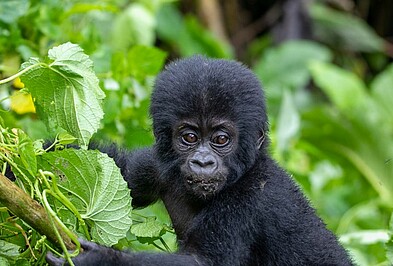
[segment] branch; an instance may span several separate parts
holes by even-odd
[[[12,213],[20,218],[41,234],[46,236],[52,243],[59,247],[61,247],[54,230],[50,225],[51,223],[44,208],[36,201],[34,200],[20,188],[17,186],[6,177],[0,173],[0,203],[9,209]],[[75,246],[68,235],[64,233],[60,226],[56,225],[57,228],[68,250],[75,250]]]
[[[201,12],[201,16],[207,25],[208,28],[217,36],[223,41],[229,44],[229,40],[227,36],[223,20],[223,15],[221,11],[220,6],[217,0],[202,0],[198,2],[199,4],[199,11]]]

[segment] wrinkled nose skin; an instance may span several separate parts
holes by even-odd
[[[198,152],[190,159],[189,164],[191,171],[198,175],[210,175],[214,173],[216,171],[217,167],[217,162],[214,156],[209,153],[199,152]]]

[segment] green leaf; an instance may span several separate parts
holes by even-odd
[[[164,234],[165,229],[165,225],[162,223],[156,220],[155,217],[149,217],[146,221],[146,222],[135,224],[132,225],[131,229],[131,233],[138,237],[157,238]]]
[[[275,97],[281,99],[283,91],[288,88],[293,89],[297,89],[305,87],[310,78],[308,63],[313,60],[320,61],[330,61],[332,56],[329,50],[323,46],[314,42],[304,41],[289,41],[277,47],[268,49],[254,67],[254,70],[258,76],[262,81],[263,85],[268,89],[269,97]]]
[[[41,156],[39,162],[40,167],[44,169],[48,169],[58,175],[59,179],[58,183],[68,197],[91,227],[91,233],[93,240],[105,245],[110,246],[118,242],[118,240],[125,237],[132,223],[131,216],[131,199],[129,190],[118,169],[113,160],[106,155],[96,150],[79,150],[68,149],[64,150],[46,153]]]
[[[113,40],[113,44],[114,50],[120,50],[127,51],[129,47],[136,44],[147,45],[153,45],[155,40],[155,32],[156,22],[154,16],[154,14],[143,5],[139,3],[131,3],[123,12],[116,16],[112,32]]]
[[[0,240],[0,258],[13,259],[15,259],[20,255],[19,250],[21,247],[17,245],[7,242],[3,240]]]
[[[389,122],[385,121],[387,127],[390,125],[390,129],[393,129],[393,70],[393,64],[392,64],[383,71],[383,72],[376,77],[371,84],[371,93],[373,97],[377,102],[376,106],[381,112],[381,114],[386,121],[387,118]]]
[[[157,15],[157,33],[159,37],[174,46],[182,56],[190,56],[197,53],[205,54],[211,57],[228,58],[233,58],[233,53],[231,47],[208,31],[201,25],[195,17],[189,15],[184,18],[174,5],[164,5],[159,11]]]
[[[221,40],[211,32],[205,29],[205,27],[200,23],[196,17],[190,15],[186,16],[184,21],[185,29],[183,39],[179,41],[181,53],[186,56],[190,56],[197,53],[204,54],[211,57],[226,58],[232,58],[233,56],[231,48],[228,44]]]
[[[386,242],[388,238],[388,234],[387,230],[383,230],[382,229],[378,230],[362,230],[349,233],[346,234],[341,236],[340,239],[341,242],[348,244],[352,242],[357,243],[359,243],[363,245],[368,245],[382,242],[382,243]]]
[[[58,137],[57,137],[60,144],[65,145],[70,144],[76,141],[77,139],[73,136],[67,133],[67,132],[63,132],[59,134]]]
[[[389,264],[393,264],[393,212],[390,219],[389,232],[389,239],[386,244],[387,255],[388,261],[391,263]]]
[[[309,9],[311,16],[315,22],[314,25],[314,32],[317,37],[318,38],[330,44],[335,47],[340,47],[340,49],[348,49],[352,51],[359,51],[368,52],[383,51],[384,47],[384,42],[365,21],[350,14],[337,11],[320,4],[311,4]]]
[[[18,129],[18,151],[20,159],[23,165],[26,169],[31,175],[33,177],[34,177],[37,171],[37,160],[34,149],[33,141],[20,129]]]
[[[42,63],[37,59],[33,58],[22,65],[22,69],[31,68],[27,73],[23,74],[21,78],[23,82],[32,94],[38,114],[49,128],[59,126],[77,138],[80,145],[86,146],[93,133],[97,131],[103,116],[102,106],[102,101],[105,96],[98,83],[99,82],[93,70],[93,63],[78,45],[67,43],[50,50],[48,56],[52,61],[49,65]]]
[[[0,21],[2,21],[8,24],[11,24],[16,22],[21,16],[25,15],[29,8],[29,1],[27,0],[8,0],[4,1],[0,1]]]
[[[290,91],[286,90],[283,98],[279,114],[277,125],[277,137],[278,149],[281,151],[289,149],[289,142],[299,133],[300,125],[300,116],[294,102],[294,100]]]
[[[138,45],[132,47],[128,54],[129,70],[131,74],[140,80],[144,79],[147,75],[156,75],[160,71],[164,64],[167,54],[157,48]]]
[[[182,31],[184,31],[184,22],[180,12],[176,8],[174,5],[165,5],[158,10],[157,17],[157,33],[161,39],[172,42],[175,42],[177,38],[181,36]]]
[[[327,95],[334,104],[341,110],[348,113],[353,113],[364,105],[367,98],[366,87],[362,80],[352,73],[331,64],[313,61],[315,62],[310,63],[310,68],[313,78],[316,83]]]

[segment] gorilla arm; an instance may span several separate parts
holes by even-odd
[[[114,249],[98,245],[92,242],[80,239],[81,246],[84,250],[82,253],[72,260],[76,266],[93,266],[97,265],[104,266],[109,266],[114,265],[119,266],[126,265],[130,266],[145,265],[171,265],[176,266],[191,265],[204,265],[197,261],[196,257],[189,255],[171,254],[149,253],[132,253],[119,251]],[[64,265],[64,259],[58,258],[49,253],[46,257],[47,262],[51,265],[58,266]]]
[[[106,154],[110,157],[113,158],[116,164],[120,169],[123,177],[128,184],[128,186],[131,190],[132,204],[133,208],[143,208],[153,203],[158,200],[160,191],[159,178],[159,174],[157,170],[156,161],[154,157],[152,148],[145,148],[137,150],[131,152],[124,149],[120,149],[115,145],[101,145],[94,143],[90,145],[89,149],[97,149]]]

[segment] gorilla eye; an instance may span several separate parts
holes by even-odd
[[[193,144],[197,142],[198,141],[198,137],[195,134],[191,133],[187,133],[183,135],[182,134],[182,139],[185,143],[189,144]]]
[[[214,137],[212,141],[215,144],[221,146],[226,145],[229,141],[229,137],[226,135],[219,135],[215,137]]]

